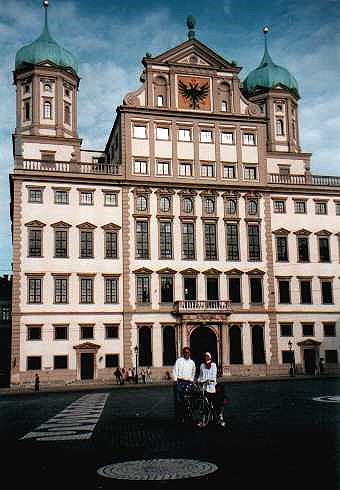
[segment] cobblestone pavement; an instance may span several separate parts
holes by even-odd
[[[0,439],[6,451],[2,453],[2,478],[9,478],[12,486],[16,487],[19,481],[32,488],[48,488],[52,485],[68,489],[73,485],[81,489],[120,488],[140,484],[140,482],[107,478],[103,473],[117,470],[107,469],[98,475],[98,470],[113,464],[145,460],[184,459],[181,471],[197,471],[196,479],[152,481],[154,487],[176,488],[206,480],[210,487],[223,484],[223,488],[244,488],[256,486],[262,489],[339,488],[340,440],[340,404],[320,402],[312,398],[340,395],[340,383],[338,379],[318,379],[314,380],[252,383],[227,383],[226,388],[230,402],[225,409],[225,415],[231,422],[231,429],[227,430],[213,427],[202,430],[175,424],[173,420],[173,392],[170,386],[121,389],[99,389],[95,393],[109,394],[104,407],[90,437],[86,440],[38,441],[33,438],[20,439],[41,425],[46,428],[46,422],[56,420],[59,413],[84,396],[84,392],[40,393],[22,396],[1,396],[0,401]],[[195,462],[214,466],[218,469],[200,476]],[[158,463],[152,463],[149,472],[158,471]],[[79,427],[77,417],[72,418]]]

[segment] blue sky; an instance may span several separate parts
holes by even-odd
[[[269,48],[273,61],[288,68],[298,81],[300,89],[300,134],[303,151],[313,152],[312,172],[328,175],[340,175],[340,0],[273,0],[269,1],[249,0],[124,0],[69,0],[50,0],[49,22],[51,34],[62,46],[72,51],[79,60],[81,80],[78,99],[79,131],[84,148],[102,149],[111,129],[115,114],[115,109],[127,92],[139,86],[139,77],[142,67],[140,61],[148,50],[154,56],[184,41],[187,37],[186,18],[190,14],[196,17],[196,37],[228,60],[234,60],[243,68],[240,75],[243,80],[248,72],[259,64],[263,51],[262,25],[270,26]],[[11,81],[16,50],[37,38],[43,27],[43,9],[40,0],[0,0],[0,251],[0,275],[10,271],[11,253],[8,174],[12,166],[11,135],[15,127],[15,91]]]

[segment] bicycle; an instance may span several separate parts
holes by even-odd
[[[196,400],[196,405],[193,410],[193,420],[199,428],[204,428],[210,423],[216,422],[216,416],[215,409],[213,405],[207,396],[207,385],[210,381],[208,380],[198,383],[199,395],[197,402]]]

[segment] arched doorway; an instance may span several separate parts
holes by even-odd
[[[206,326],[202,327],[198,327],[194,329],[190,336],[190,346],[192,355],[191,356],[195,363],[198,369],[203,360],[203,356],[206,351],[210,352],[212,356],[213,361],[218,365],[219,361],[218,356],[218,352],[217,339],[216,335],[212,329]]]

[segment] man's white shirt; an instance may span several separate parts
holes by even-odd
[[[191,359],[186,359],[182,357],[181,357],[179,358],[178,358],[173,368],[173,377],[174,381],[177,381],[177,379],[180,379],[188,381],[194,381],[195,374],[196,370],[195,362]]]

